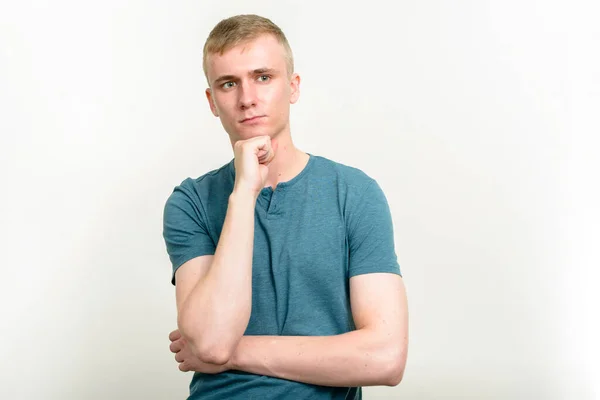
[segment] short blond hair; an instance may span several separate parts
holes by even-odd
[[[269,34],[275,37],[280,44],[284,47],[286,59],[288,77],[292,75],[294,71],[293,53],[286,37],[282,30],[268,18],[252,14],[245,14],[243,15],[238,15],[221,20],[211,31],[205,43],[203,51],[203,69],[208,82],[207,67],[207,59],[210,54],[217,54],[222,55],[227,51],[240,44],[248,42],[257,38],[265,34]]]

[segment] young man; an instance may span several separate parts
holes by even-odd
[[[175,188],[165,204],[163,233],[173,270],[172,282],[176,287],[178,328],[169,335],[181,371],[195,371],[190,387],[190,399],[360,399],[362,385],[396,385],[402,380],[407,354],[407,305],[404,287],[395,252],[391,216],[386,198],[376,181],[359,170],[295,148],[290,134],[289,109],[299,98],[300,77],[294,72],[292,52],[282,31],[268,19],[253,15],[240,15],[221,21],[211,32],[204,47],[204,69],[209,86],[206,93],[212,113],[219,118],[232,143],[234,158],[222,167],[194,179],[188,178]]]

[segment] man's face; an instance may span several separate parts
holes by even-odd
[[[252,41],[235,47],[222,54],[209,54],[207,62],[207,74],[210,86],[206,93],[213,114],[219,117],[224,128],[233,142],[261,135],[269,135],[272,139],[289,127],[289,106],[297,101],[299,94],[299,77],[294,73],[290,79],[287,71],[284,47],[271,35],[263,35]]]

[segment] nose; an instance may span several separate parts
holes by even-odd
[[[239,107],[243,110],[256,106],[256,91],[252,83],[246,82],[241,83],[241,89],[239,92]]]

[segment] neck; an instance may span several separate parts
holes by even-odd
[[[268,166],[269,170],[265,184],[265,187],[276,187],[278,183],[289,181],[299,174],[303,170],[307,163],[309,158],[308,154],[296,148],[289,134],[281,134],[271,140],[277,142],[277,147],[274,158]]]

